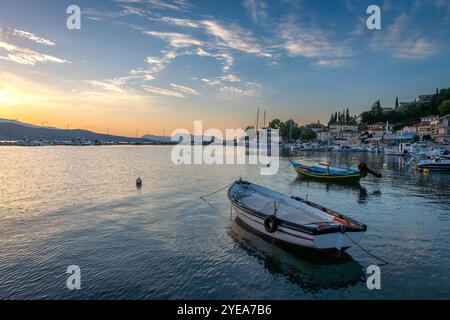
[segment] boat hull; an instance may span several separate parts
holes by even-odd
[[[260,234],[264,236],[286,244],[304,249],[308,249],[317,251],[328,252],[344,251],[351,247],[355,242],[358,243],[364,236],[365,232],[353,232],[344,234],[340,232],[326,234],[314,235],[308,233],[295,230],[281,226],[278,227],[277,231],[273,234],[268,233],[265,229],[264,224],[264,219],[254,214],[249,210],[232,201],[232,205],[239,219],[246,225]]]
[[[423,165],[418,165],[418,168],[424,170],[422,169],[426,169],[434,171],[450,171],[450,164],[446,165],[430,164],[425,164]]]
[[[301,176],[309,179],[313,179],[322,181],[333,182],[357,183],[359,183],[360,179],[361,181],[362,175],[361,173],[345,175],[333,175],[317,174],[303,170],[297,167],[294,167],[295,171]]]

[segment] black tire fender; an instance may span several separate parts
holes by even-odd
[[[279,222],[276,216],[273,215],[267,216],[264,221],[264,225],[265,229],[268,233],[272,234],[276,232],[278,228]]]

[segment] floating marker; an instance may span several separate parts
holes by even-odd
[[[136,180],[136,186],[140,187],[141,185],[142,187],[142,180],[139,176]]]

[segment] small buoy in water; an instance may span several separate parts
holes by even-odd
[[[137,187],[141,187],[142,185],[142,180],[139,176],[136,180],[136,185]]]
[[[386,163],[384,163],[383,166],[384,169],[387,169],[388,168],[388,164]]]
[[[423,173],[425,174],[429,174],[430,172],[430,170],[428,169],[423,169]]]

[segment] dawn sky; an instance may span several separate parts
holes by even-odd
[[[330,113],[349,107],[352,113],[360,113],[379,98],[384,106],[392,106],[397,95],[401,101],[410,101],[420,94],[433,93],[435,88],[450,87],[450,0],[331,1],[283,0],[278,1],[258,0],[221,1],[215,0],[131,0],[85,1],[40,0],[0,1],[0,117],[64,128],[88,128],[94,131],[134,136],[138,128],[138,135],[168,133],[177,128],[192,129],[194,120],[204,120],[205,126],[222,129],[244,127],[255,122],[257,109],[266,110],[268,118],[293,119],[302,124],[319,120],[327,123]],[[373,3],[382,8],[382,30],[368,30],[366,26],[366,9]],[[81,6],[81,30],[69,30],[66,26],[66,8],[70,5]]]

